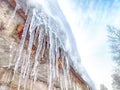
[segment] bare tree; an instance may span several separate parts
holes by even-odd
[[[114,59],[116,63],[119,67],[120,63],[120,29],[116,28],[112,26],[108,26],[108,32],[109,34],[108,35],[110,44],[110,48],[113,56],[113,61]]]
[[[103,84],[100,85],[100,90],[108,90],[108,88]]]
[[[120,29],[116,28],[112,26],[108,26],[108,30],[109,36],[108,34],[110,44],[110,48],[112,53],[113,59],[117,65],[117,67],[115,69],[113,75],[112,73],[112,78],[113,80],[112,85],[114,90],[120,90]]]
[[[114,75],[113,73],[112,76],[113,80],[112,85],[114,90],[120,90],[120,69],[115,69]]]

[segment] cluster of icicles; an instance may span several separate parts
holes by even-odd
[[[22,8],[26,13],[27,17],[20,42],[19,47],[14,58],[12,62],[15,62],[15,65],[13,79],[13,81],[15,77],[14,77],[17,73],[21,73],[19,75],[18,86],[18,90],[20,90],[21,84],[22,86],[24,81],[24,90],[28,89],[27,88],[28,79],[30,79],[30,90],[34,90],[34,86],[37,80],[40,63],[41,59],[45,57],[44,56],[46,52],[47,49],[49,53],[48,57],[49,59],[50,60],[45,60],[48,64],[48,82],[47,80],[48,86],[48,90],[54,90],[54,86],[56,78],[59,82],[60,86],[59,88],[62,90],[80,90],[79,86],[75,85],[77,84],[72,84],[72,80],[71,82],[69,71],[70,71],[70,65],[73,65],[74,69],[79,73],[82,75],[81,73],[85,72],[84,71],[83,67],[80,64],[80,60],[78,52],[72,35],[71,34],[70,28],[66,21],[62,21],[66,19],[62,18],[61,17],[63,15],[57,16],[59,15],[53,15],[50,13],[46,11],[47,10],[43,8],[42,5],[38,7],[30,7],[29,5],[25,6],[23,0],[18,0],[17,3],[15,10],[13,14],[15,14],[15,13],[17,9]],[[33,48],[34,45],[36,47],[34,55],[31,55],[31,52]],[[58,9],[52,13],[57,13],[62,11],[57,11]],[[60,70],[58,63],[60,63],[62,72]],[[15,15],[13,15],[10,21],[11,21],[14,16]],[[26,42],[26,38],[28,38],[28,42]],[[86,76],[84,73],[85,76],[84,76],[86,80]],[[29,1],[31,0],[27,0]]]

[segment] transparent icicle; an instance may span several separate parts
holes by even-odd
[[[60,81],[60,86],[61,90],[65,90],[64,89],[63,83],[64,85],[63,80],[64,80],[62,75],[59,77]]]
[[[14,18],[17,11],[20,7],[19,4],[16,4],[16,6],[9,20],[8,19],[7,27],[9,27],[12,22],[12,21]]]
[[[38,69],[37,69],[39,64],[38,60],[38,56],[39,57],[42,46],[42,44],[41,44],[43,41],[43,37],[44,37],[43,33],[43,29],[40,29],[39,31],[38,44],[35,56],[35,60],[34,64],[31,75],[32,76],[34,77],[34,85],[37,78],[37,75]]]
[[[10,44],[9,49],[10,47],[10,51],[11,53],[9,55],[9,64],[8,68],[10,68],[12,64],[13,54],[14,53],[13,44]]]
[[[59,46],[56,34],[55,36],[55,63],[56,61],[55,66],[55,72],[57,77],[59,77],[59,72],[58,69],[59,71],[58,66],[59,52]]]
[[[49,74],[50,72],[49,77],[49,88],[48,86],[49,89],[47,90],[52,90],[53,86],[53,64],[54,60],[53,62],[54,57],[54,53],[52,52],[54,52],[53,47],[53,42],[54,44],[53,40],[53,36],[51,32],[52,31],[49,31],[50,45],[49,55],[50,59],[49,58],[50,62],[49,65],[50,63],[50,70]]]
[[[14,73],[17,71],[19,63],[20,63],[21,56],[22,54],[23,48],[27,34],[28,29],[29,27],[29,23],[31,20],[31,18],[29,14],[24,27],[22,36],[19,46],[17,53],[14,59],[15,62],[16,60],[14,71]]]
[[[25,76],[24,89],[25,90],[26,90],[27,86],[27,81],[29,78],[30,67],[30,63],[27,69],[27,72]]]
[[[66,90],[68,90],[68,83],[67,74],[64,66],[63,63],[61,63],[62,67],[63,73],[65,84],[65,86]]]
[[[25,60],[26,52],[23,53],[22,66],[21,64],[21,69],[18,82],[18,90],[20,90],[21,82],[23,79],[23,78],[24,66],[25,68],[24,64],[25,66]]]
[[[39,37],[39,27],[37,27],[36,30],[34,40],[34,45],[35,45],[37,41],[37,37]]]

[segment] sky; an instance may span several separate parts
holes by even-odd
[[[58,0],[60,4],[60,6],[70,25],[75,38],[78,50],[80,54],[81,59],[81,63],[83,64],[89,75],[95,84],[97,88],[97,90],[99,90],[99,88],[100,84],[104,84],[108,89],[108,90],[112,90],[112,85],[111,87],[112,80],[111,75],[113,71],[114,63],[112,60],[111,54],[110,51],[108,39],[107,34],[108,36],[107,29],[107,25],[111,25],[116,27],[120,27],[120,0]]]

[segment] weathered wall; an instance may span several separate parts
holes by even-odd
[[[15,54],[16,49],[17,51],[19,41],[20,41],[17,36],[17,32],[16,29],[18,24],[24,23],[24,20],[17,14],[14,15],[16,16],[12,18],[14,12],[13,8],[8,4],[7,0],[0,0],[0,90],[3,90],[3,88],[7,88],[4,90],[10,90],[10,85],[12,88],[12,90],[17,90],[18,84],[17,84],[19,79],[17,74],[16,77],[11,83],[12,75],[13,77],[13,72],[12,70],[14,66],[14,63],[12,63],[13,58]],[[34,90],[47,90],[48,84],[47,80],[48,74],[48,69],[49,69],[47,64],[43,63],[42,63],[39,68],[39,73],[37,83],[35,85]],[[78,90],[75,88],[79,88],[77,89],[80,90],[79,85],[71,81],[71,83],[69,87],[69,90]],[[81,81],[77,79],[76,77],[78,83],[80,81],[81,87],[85,89],[84,90],[88,90],[88,88],[86,89],[86,86],[84,82],[81,77]],[[59,84],[56,80],[55,85],[55,89],[53,90],[60,90],[59,85]],[[29,78],[27,85],[28,89],[30,86],[30,80]],[[74,72],[72,72],[71,74],[73,77],[71,78],[74,78]],[[11,65],[10,69],[6,67],[9,67],[9,64],[11,62]],[[23,90],[23,85],[21,87]],[[23,79],[22,82],[25,82]],[[12,19],[10,20],[11,17]],[[72,71],[74,71],[73,69]]]

